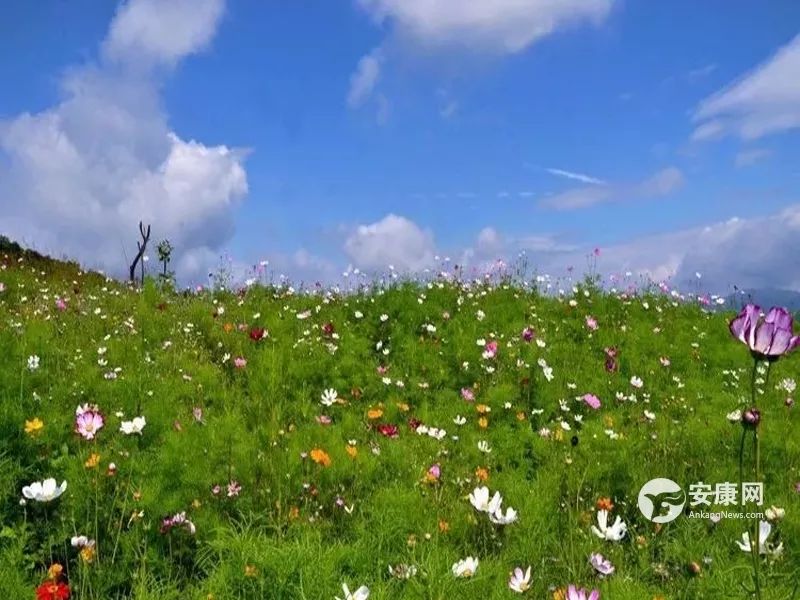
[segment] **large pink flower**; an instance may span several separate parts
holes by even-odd
[[[96,406],[89,407],[87,404],[82,407],[79,407],[76,413],[75,431],[86,440],[93,440],[96,434],[104,425],[104,419],[101,413],[98,411]]]

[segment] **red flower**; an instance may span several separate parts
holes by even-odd
[[[70,597],[70,589],[68,583],[48,581],[42,584],[36,588],[36,596],[37,600],[68,600]]]
[[[397,426],[393,424],[381,424],[377,426],[378,431],[383,435],[387,437],[393,438],[397,438],[399,435],[399,430]]]
[[[332,322],[326,322],[322,327],[323,332],[325,336],[332,336],[335,332],[335,328]]]
[[[254,341],[259,341],[264,339],[267,337],[267,333],[266,329],[259,327],[255,327],[250,330],[249,335],[250,339]]]

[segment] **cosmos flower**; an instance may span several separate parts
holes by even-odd
[[[36,355],[30,355],[27,360],[27,367],[30,371],[34,371],[38,369],[40,364],[40,358]]]
[[[491,522],[497,525],[507,525],[516,522],[518,518],[518,514],[516,510],[508,506],[504,515],[501,508],[499,507],[494,511],[489,513],[489,518]]]
[[[479,564],[479,558],[469,556],[458,561],[452,565],[452,573],[457,578],[471,578],[477,571]]]
[[[49,478],[41,482],[37,481],[22,488],[22,494],[24,498],[40,502],[49,502],[57,498],[63,494],[67,487],[67,482],[63,480],[59,487],[54,478]]]
[[[599,327],[598,322],[596,318],[592,316],[586,316],[585,321],[585,323],[588,329],[592,331],[596,331]]]
[[[104,418],[99,411],[97,406],[85,404],[77,408],[76,412],[75,431],[86,440],[92,440],[100,429],[104,426]]]
[[[800,336],[794,335],[792,315],[783,307],[774,307],[762,318],[761,310],[759,306],[749,303],[735,318],[730,321],[729,328],[732,335],[747,346],[755,357],[776,360],[800,345]]]
[[[138,434],[141,435],[144,428],[146,424],[146,420],[144,416],[134,417],[131,421],[125,421],[121,422],[120,429],[121,432],[126,435]]]
[[[407,580],[416,575],[418,570],[416,566],[403,563],[395,566],[389,565],[388,568],[389,574],[393,577],[403,580]]]
[[[771,543],[768,539],[772,531],[772,525],[769,521],[760,520],[759,525],[758,540],[759,554],[778,556],[783,552],[783,544],[779,543],[776,547],[772,541]],[[742,534],[741,541],[736,542],[741,550],[748,553],[752,552],[751,541],[749,531]]]
[[[535,333],[533,329],[529,326],[524,328],[521,334],[521,339],[526,342],[530,342],[535,338]]]
[[[599,591],[595,589],[590,592],[582,588],[578,588],[574,585],[570,584],[568,587],[565,600],[600,600],[600,595]]]
[[[480,512],[493,513],[499,509],[502,503],[502,497],[499,492],[495,492],[494,496],[490,498],[490,492],[488,487],[483,486],[475,488],[469,496],[470,502],[474,508]]]
[[[512,591],[519,593],[524,593],[530,588],[531,570],[531,566],[528,566],[524,572],[521,567],[515,568],[510,574],[508,586]]]
[[[324,390],[321,396],[320,401],[324,406],[329,407],[338,402],[338,392],[333,388],[329,388]]]
[[[603,576],[607,576],[613,574],[615,570],[615,568],[610,561],[601,554],[597,553],[592,553],[589,558],[589,564],[594,568],[596,572]]]
[[[599,398],[593,394],[586,393],[582,398],[586,405],[595,410],[599,409],[601,406],[601,402]]]
[[[49,581],[43,583],[36,588],[36,600],[68,600],[71,594],[70,589],[68,584],[63,582]]]
[[[369,598],[370,592],[369,588],[365,586],[358,587],[358,589],[351,593],[347,584],[343,582],[342,586],[343,594],[343,598],[336,597],[336,600],[366,600]]]
[[[608,518],[609,514],[607,510],[597,510],[597,526],[592,525],[591,530],[598,537],[610,541],[617,542],[623,539],[627,530],[627,526],[618,515],[611,526],[608,525]]]

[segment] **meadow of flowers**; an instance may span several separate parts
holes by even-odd
[[[740,308],[664,286],[632,290],[624,280],[604,291],[587,281],[541,277],[467,279],[454,273],[424,280],[384,283],[347,291],[254,283],[241,289],[176,293],[149,281],[141,291],[70,265],[24,255],[0,256],[0,433],[0,589],[8,599],[207,599],[258,598],[367,600],[384,598],[475,599],[523,597],[574,600],[794,598],[800,581],[800,430],[792,399],[798,367],[789,315],[770,313],[765,322],[754,308],[729,325]],[[757,477],[764,482],[764,521],[680,517],[661,526],[646,519],[636,504],[641,485],[658,476],[681,482],[734,482]]]

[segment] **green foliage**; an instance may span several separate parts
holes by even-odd
[[[681,518],[659,528],[642,517],[635,502],[642,483],[658,476],[684,483],[735,481],[739,430],[725,415],[742,406],[748,393],[749,355],[727,333],[726,316],[655,292],[629,296],[601,292],[590,279],[557,298],[517,284],[408,283],[355,295],[293,293],[287,288],[253,287],[240,294],[223,291],[184,295],[150,282],[139,291],[69,265],[24,252],[0,238],[3,268],[0,272],[0,436],[0,589],[9,598],[29,598],[54,561],[63,565],[76,599],[334,598],[344,583],[370,586],[373,598],[483,599],[512,597],[506,583],[513,567],[533,565],[530,598],[547,598],[571,582],[613,599],[746,597],[750,558],[735,545],[745,528],[742,521]],[[785,407],[775,383],[797,375],[797,358],[775,363],[770,385],[763,384],[765,502],[787,508],[775,534],[785,543],[783,556],[763,559],[768,598],[792,598],[800,564],[797,481],[800,452],[796,412]],[[479,482],[478,468],[488,473],[487,485],[520,513],[518,523],[492,528],[466,498]],[[590,531],[600,497],[612,500],[629,533],[619,544],[600,540]],[[20,505],[22,486],[49,477],[69,481],[66,493],[52,503]],[[106,424],[90,442],[74,432],[75,407],[85,403],[98,404]],[[468,555],[480,557],[480,568],[470,580],[455,579],[450,566]],[[587,561],[592,552],[601,552],[616,565],[616,574],[600,580]],[[69,543],[76,534],[96,540],[94,560],[87,563]],[[196,526],[194,535],[181,525],[162,534],[162,519],[182,512]],[[140,436],[120,433],[120,423],[141,415],[148,421]],[[387,567],[403,563],[418,567],[410,580],[393,579]],[[605,347],[618,348],[619,371],[605,371]],[[337,390],[340,401],[327,408],[319,400],[328,387]],[[588,392],[601,398],[602,408],[591,411],[580,398]],[[410,424],[447,430],[442,440],[413,429]],[[498,342],[496,358],[482,358],[485,342]],[[519,338],[525,326],[533,327],[540,344]],[[434,463],[442,469],[437,484],[424,479]],[[382,436],[378,424],[397,425],[397,437]],[[38,432],[24,430],[35,417],[45,424]],[[241,484],[239,496],[227,497],[230,482]],[[474,391],[474,403],[462,399],[462,387]],[[585,325],[588,314],[600,323],[596,332]],[[32,354],[40,358],[38,370],[26,367]],[[645,381],[641,390],[630,386],[633,375]],[[492,446],[489,454],[478,449],[479,440]],[[550,382],[539,360],[554,370]]]

